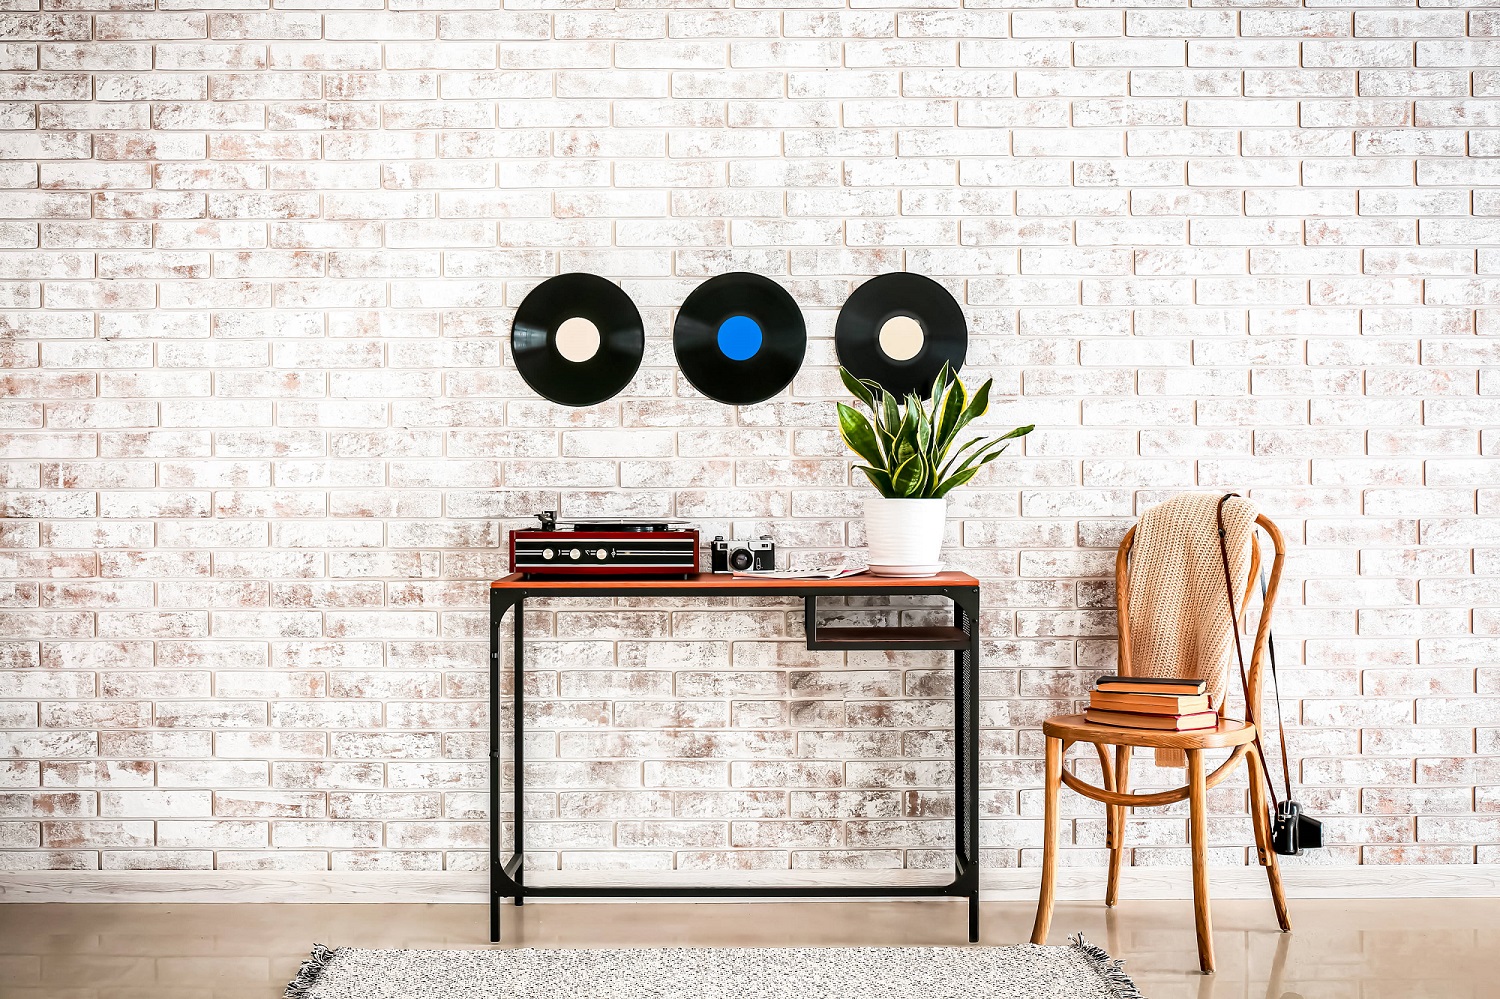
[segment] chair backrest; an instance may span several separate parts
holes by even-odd
[[[1257,514],[1255,525],[1264,529],[1271,540],[1274,552],[1262,608],[1254,641],[1249,651],[1248,681],[1250,702],[1248,708],[1258,723],[1261,713],[1262,669],[1272,615],[1283,570],[1286,550],[1283,534],[1274,522],[1263,514]],[[1137,529],[1132,526],[1121,541],[1117,554],[1115,575],[1117,591],[1118,671],[1121,675],[1132,675],[1131,635],[1128,610],[1130,594],[1129,571],[1129,557]],[[1261,563],[1261,554],[1257,536],[1252,531],[1250,564],[1243,585],[1236,586],[1236,595],[1242,597],[1236,615],[1235,627],[1242,626],[1250,605]],[[1230,667],[1231,674],[1237,674],[1238,668],[1232,661]],[[1227,696],[1218,710],[1223,717]],[[1236,686],[1231,678],[1230,687]]]

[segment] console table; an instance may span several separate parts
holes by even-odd
[[[907,579],[860,575],[834,580],[765,580],[701,573],[678,579],[528,579],[516,573],[492,583],[490,597],[489,809],[491,890],[490,941],[500,940],[500,902],[508,896],[520,906],[526,897],[673,897],[711,895],[738,897],[960,897],[968,900],[968,940],[978,941],[978,819],[977,802],[979,617],[980,593],[977,579],[965,573],[945,572],[931,577]],[[953,880],[943,885],[719,886],[526,885],[524,866],[524,753],[523,670],[525,647],[525,605],[527,598],[574,598],[659,597],[730,598],[749,596],[792,596],[804,599],[806,647],[815,650],[946,650],[954,652],[955,855]],[[952,626],[818,627],[816,602],[822,597],[933,595],[949,598],[953,606]],[[506,613],[512,613],[513,743],[514,774],[513,805],[514,844],[507,857],[500,846],[500,633]]]

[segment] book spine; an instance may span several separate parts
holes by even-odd
[[[1099,677],[1096,681],[1096,685],[1127,686],[1154,689],[1160,689],[1166,687],[1191,687],[1200,691],[1207,688],[1204,681],[1180,678],[1162,677],[1129,677],[1110,674]]]
[[[1180,684],[1174,687],[1156,686],[1144,686],[1127,683],[1099,683],[1095,689],[1107,693],[1112,693],[1140,695],[1179,696],[1192,696],[1205,693],[1206,689],[1185,684]]]

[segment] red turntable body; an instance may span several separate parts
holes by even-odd
[[[537,515],[542,527],[515,531],[510,534],[510,568],[529,577],[605,577],[609,578],[687,576],[699,570],[699,531],[670,521],[613,519],[582,520],[560,523],[550,511]]]

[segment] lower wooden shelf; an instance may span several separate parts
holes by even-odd
[[[814,627],[808,630],[807,647],[813,650],[962,650],[969,648],[970,638],[961,628],[946,626]]]

